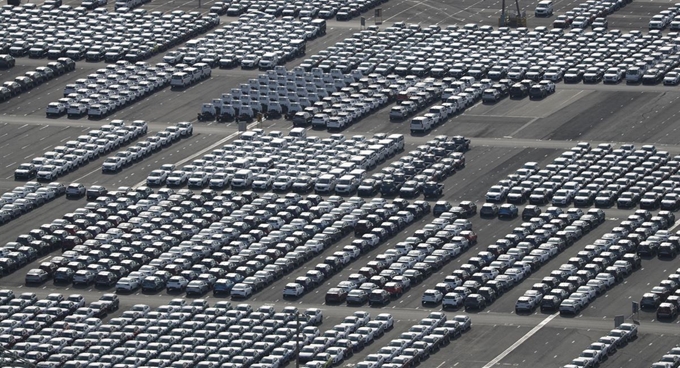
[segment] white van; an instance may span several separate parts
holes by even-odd
[[[354,176],[358,181],[363,181],[361,180],[365,179],[367,171],[364,169],[359,168],[350,171],[349,174],[350,175]]]
[[[329,174],[325,174],[320,176],[315,185],[315,194],[332,192],[335,190],[336,182],[336,176]]]
[[[411,133],[424,133],[429,132],[432,127],[432,123],[431,119],[428,118],[423,116],[420,116],[415,118],[411,121],[410,126]]]
[[[535,16],[538,17],[549,17],[553,15],[553,1],[551,0],[541,0],[537,5],[535,9]]]
[[[172,75],[171,82],[171,87],[174,88],[182,88],[187,86],[191,84],[192,80],[192,76],[190,74],[182,72],[177,72]]]
[[[254,179],[254,176],[251,170],[245,169],[241,169],[243,170],[239,170],[235,173],[231,183],[232,188],[247,188],[251,186]]]
[[[262,57],[259,62],[259,69],[262,70],[269,70],[275,67],[279,62],[279,58],[277,54],[272,52],[273,53],[265,53]]]
[[[306,129],[301,127],[297,127],[290,130],[292,131],[289,132],[289,136],[294,137],[301,139],[306,139],[307,135],[306,134]]]

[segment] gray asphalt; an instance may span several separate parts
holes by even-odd
[[[677,124],[679,90],[675,87],[613,85],[557,85],[557,93],[542,101],[502,101],[493,105],[479,104],[450,120],[425,137],[409,137],[408,122],[391,123],[387,117],[389,107],[377,112],[346,130],[344,134],[402,133],[407,135],[407,151],[438,134],[461,134],[473,138],[473,148],[467,155],[467,167],[445,181],[444,199],[451,201],[474,200],[481,204],[487,188],[529,160],[545,164],[578,141],[652,144],[679,155]],[[614,315],[630,315],[631,303],[680,266],[678,261],[643,260],[643,268],[596,300],[580,316],[565,318],[538,313],[519,317],[513,313],[515,300],[529,287],[616,224],[631,211],[606,210],[608,219],[605,224],[575,244],[483,311],[472,315],[473,329],[445,350],[434,355],[420,366],[429,368],[509,366],[524,367],[557,367],[566,364],[589,344],[612,328]],[[143,119],[150,122],[150,134],[178,121],[193,120],[202,104],[254,76],[258,72],[238,70],[214,70],[212,78],[181,92],[164,89],[100,122],[83,119],[45,119],[44,110],[47,103],[61,97],[64,85],[88,74],[103,64],[81,62],[74,71],[0,106],[0,193],[21,184],[12,180],[13,170],[17,165],[112,119]],[[59,180],[65,183],[76,181],[113,187],[139,184],[148,172],[164,163],[173,163],[191,159],[207,148],[222,142],[237,131],[235,124],[196,123],[194,136],[172,145],[115,175],[102,175],[101,158]],[[372,313],[391,312],[397,321],[395,329],[344,364],[351,366],[379,348],[435,308],[423,308],[420,303],[423,290],[433,286],[470,257],[510,231],[519,221],[486,220],[474,216],[472,220],[480,244],[469,250],[401,298],[382,308],[370,308]],[[384,25],[397,21],[442,25],[474,22],[495,25],[500,12],[500,0],[427,1],[391,0],[382,6]],[[248,300],[253,305],[269,304],[324,308],[327,318],[323,328],[330,327],[352,311],[369,307],[323,306],[324,291],[430,220],[431,216],[415,224],[379,248],[363,256],[311,293],[294,302],[281,300],[283,284],[315,265],[314,259]],[[679,340],[680,330],[678,321],[658,322],[653,314],[643,312],[640,317],[640,337],[611,357],[601,367],[643,367],[658,359]],[[84,205],[85,201],[60,198],[0,228],[0,243],[14,240],[17,236]],[[667,7],[670,3],[636,1],[609,17],[610,28],[645,29],[650,16]],[[89,300],[97,299],[102,290],[55,287],[51,284],[28,288],[23,285],[23,276],[30,266],[0,281],[0,287],[35,292],[42,296],[50,292],[81,293]],[[359,20],[347,22],[329,21],[329,33],[308,45],[308,56],[359,30]],[[138,303],[159,305],[178,295],[136,293],[122,296],[123,309]],[[0,71],[0,80],[11,79],[48,61],[19,59],[15,68]],[[153,0],[148,10],[196,10],[196,1],[169,1],[161,3]],[[549,25],[554,18],[533,18],[534,2],[522,1],[519,6],[528,13],[530,26]],[[287,120],[262,122],[261,129],[286,131],[292,125]],[[555,1],[555,16],[577,6],[579,1]],[[351,235],[323,253],[321,257],[352,241]],[[369,25],[375,22],[372,12],[365,15]],[[202,11],[208,10],[210,2],[204,1]],[[161,54],[148,62],[160,62]],[[309,132],[326,137],[327,132]]]

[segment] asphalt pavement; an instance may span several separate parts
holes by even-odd
[[[436,135],[464,135],[472,139],[472,150],[466,154],[467,167],[446,180],[443,199],[453,202],[472,200],[481,204],[487,188],[529,160],[544,165],[578,141],[651,144],[680,155],[678,120],[680,91],[676,87],[613,85],[567,85],[559,83],[555,94],[541,101],[506,99],[492,105],[478,104],[448,121],[423,138],[410,136],[407,122],[389,122],[389,106],[376,112],[341,133],[346,134],[402,133],[406,135],[406,152]],[[570,318],[538,313],[518,316],[514,312],[514,303],[525,290],[626,217],[631,211],[608,209],[606,222],[555,258],[483,311],[471,314],[473,329],[421,365],[428,368],[469,367],[558,367],[568,363],[586,347],[613,327],[614,316],[631,314],[631,304],[680,266],[677,260],[644,259],[642,268],[590,304],[580,315]],[[22,183],[12,180],[15,166],[113,119],[147,120],[151,134],[177,122],[194,120],[202,104],[257,75],[258,71],[214,70],[211,78],[182,91],[162,90],[100,121],[66,118],[48,119],[43,115],[46,104],[61,97],[64,86],[102,67],[102,63],[79,62],[76,70],[0,105],[0,192],[7,191]],[[397,321],[395,329],[347,361],[343,366],[350,367],[438,307],[424,308],[420,302],[423,291],[432,287],[469,258],[509,232],[520,220],[507,221],[472,218],[474,229],[479,235],[479,244],[468,250],[400,298],[381,308],[334,306],[323,305],[325,292],[384,250],[395,244],[432,219],[431,215],[413,224],[389,241],[355,261],[315,290],[296,301],[282,300],[283,285],[311,268],[324,256],[351,242],[353,235],[349,235],[314,259],[246,301],[254,305],[273,304],[277,306],[321,307],[327,317],[322,329],[330,327],[355,310],[365,309],[374,314],[390,311]],[[139,185],[150,171],[165,163],[188,162],[237,135],[235,123],[195,123],[195,134],[140,161],[114,175],[101,174],[102,157],[58,180],[110,187]],[[384,27],[396,21],[445,25],[477,22],[496,26],[501,0],[424,1],[391,0],[382,5]],[[648,366],[679,341],[680,331],[679,321],[659,322],[652,313],[640,314],[640,336],[602,364],[602,368],[617,367],[627,368]],[[83,206],[85,201],[60,198],[0,228],[0,243],[12,241],[19,235]],[[636,1],[609,17],[610,28],[645,30],[649,17],[672,4],[647,1]],[[55,287],[50,283],[37,287],[23,286],[25,272],[36,263],[0,280],[0,286],[22,292],[31,291],[43,296],[51,292],[81,293],[91,302],[105,291],[91,288]],[[328,21],[328,34],[308,44],[308,56],[337,42],[360,29],[359,19],[346,22]],[[196,1],[173,0],[161,2],[153,0],[147,10],[207,11],[212,1],[203,1],[198,10]],[[122,310],[140,302],[158,306],[179,295],[163,293],[151,295],[136,293],[121,296]],[[14,69],[0,71],[0,80],[11,79],[48,61],[19,58]],[[520,9],[527,12],[530,27],[549,26],[554,18],[533,18],[534,2],[520,1]],[[267,120],[257,126],[263,129],[287,131],[292,123],[284,120]],[[577,6],[578,1],[555,1],[555,16]],[[368,25],[375,24],[372,11],[365,15]],[[329,136],[326,131],[309,131],[310,135]],[[507,11],[514,10],[514,2],[506,1]],[[160,54],[147,62],[155,63],[163,59]],[[235,18],[222,17],[223,24]],[[218,299],[207,295],[209,302]],[[451,316],[465,311],[452,311]]]

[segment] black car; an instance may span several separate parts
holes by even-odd
[[[165,283],[160,277],[156,276],[147,276],[142,280],[141,287],[143,292],[156,292],[165,289]]]
[[[542,212],[541,208],[537,206],[533,205],[526,205],[522,212],[522,220],[526,221],[534,217],[535,217],[539,216]]]
[[[480,217],[487,218],[493,218],[497,216],[498,215],[499,207],[497,204],[493,203],[484,203],[481,207],[479,211]]]
[[[647,85],[654,85],[659,83],[663,80],[664,76],[664,74],[662,70],[655,68],[649,68],[643,75],[642,80],[642,84]]]
[[[37,172],[36,166],[30,163],[24,163],[26,164],[22,164],[15,170],[14,177],[15,175],[15,180],[28,180],[32,179],[36,176]]]
[[[390,301],[390,294],[385,290],[381,289],[372,290],[368,297],[368,301],[370,306],[382,306],[388,304]]]
[[[379,192],[380,188],[380,182],[372,178],[368,178],[363,180],[359,186],[357,190],[357,196],[372,196]]]
[[[94,185],[87,189],[86,196],[88,201],[92,201],[101,196],[105,196],[108,192],[106,188],[102,186]]]
[[[11,68],[15,66],[16,60],[11,55],[3,54],[5,55],[0,55],[0,68],[7,69]]]
[[[482,295],[478,294],[469,294],[465,299],[463,304],[466,311],[471,311],[480,310],[486,308],[488,303]]]

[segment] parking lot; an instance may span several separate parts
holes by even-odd
[[[441,180],[443,194],[429,203],[444,199],[455,206],[462,201],[473,201],[481,208],[488,189],[529,162],[536,162],[541,169],[582,140],[594,147],[601,143],[611,143],[615,148],[632,143],[638,148],[649,143],[673,157],[680,154],[676,121],[680,94],[677,87],[661,85],[593,84],[558,82],[554,93],[541,100],[504,98],[494,104],[477,102],[442,121],[426,134],[411,134],[410,119],[390,121],[391,103],[371,111],[343,130],[331,133],[325,129],[307,129],[307,135],[329,140],[336,132],[348,139],[359,134],[370,140],[377,133],[404,135],[404,149],[366,171],[369,178],[440,135],[470,138],[472,147],[464,154],[466,165]],[[135,187],[145,185],[149,173],[165,164],[188,165],[239,138],[237,122],[195,121],[202,105],[263,73],[257,70],[213,68],[211,77],[182,90],[162,88],[100,120],[67,117],[45,118],[46,105],[63,97],[64,86],[89,75],[107,64],[78,61],[75,71],[60,76],[0,104],[0,192],[9,192],[24,182],[13,180],[16,167],[118,118],[127,122],[145,120],[149,131],[116,150],[95,159],[56,179],[63,184],[103,185],[110,191],[122,186]],[[642,267],[598,296],[572,317],[537,309],[518,315],[515,311],[516,302],[528,289],[623,222],[635,209],[619,209],[615,206],[604,209],[606,220],[479,311],[467,311],[462,308],[446,311],[449,320],[460,313],[470,316],[473,328],[419,364],[422,368],[532,366],[561,367],[578,357],[584,349],[614,328],[614,316],[625,316],[632,323],[630,306],[680,267],[676,258],[642,257]],[[319,331],[329,330],[355,311],[366,310],[374,317],[381,313],[391,313],[396,327],[340,364],[351,368],[395,339],[431,312],[442,310],[441,304],[424,307],[421,302],[424,293],[524,222],[520,219],[481,218],[477,213],[469,218],[477,243],[449,260],[408,291],[382,306],[326,304],[326,292],[399,243],[435,220],[431,210],[348,262],[301,297],[288,299],[281,294],[288,285],[358,238],[351,230],[243,301],[235,299],[231,304],[274,305],[277,311],[287,306],[322,309],[325,317]],[[418,23],[422,26],[476,23],[496,27],[501,1],[421,2],[392,0],[380,5],[383,12],[381,31],[396,22]],[[651,365],[678,344],[678,318],[659,321],[654,310],[639,313],[639,335],[601,363],[599,367],[639,367]],[[83,294],[88,304],[116,287],[54,285],[51,279],[39,285],[25,285],[26,272],[63,254],[60,246],[1,279],[0,286],[16,293],[33,292],[41,299],[52,293]],[[87,205],[86,198],[68,199],[62,195],[1,226],[0,244],[16,241],[17,237]],[[102,163],[109,156],[133,146],[182,121],[193,121],[193,134],[177,140],[112,173],[102,173]],[[645,34],[651,16],[673,4],[636,0],[608,16],[609,29],[640,30]],[[327,34],[307,42],[306,54],[285,64],[289,71],[306,59],[360,31],[358,17],[348,21],[327,20]],[[140,303],[156,308],[175,298],[195,299],[184,291],[137,291],[119,294],[120,308],[103,317],[104,324]],[[527,12],[529,27],[551,27],[554,17],[580,4],[575,1],[556,1],[553,18],[534,18],[534,3],[520,2],[521,9]],[[151,2],[141,7],[150,11],[207,11],[214,1],[203,1],[199,10],[196,1],[172,1],[161,3]],[[45,64],[51,60],[19,57],[15,67],[0,71],[0,80],[9,80]],[[262,129],[265,135],[278,130],[286,137],[293,124],[282,117],[249,122],[249,129]],[[232,298],[210,292],[200,296],[212,304]],[[368,26],[374,24],[373,9],[364,14]],[[150,64],[162,62],[163,52],[145,61]],[[237,18],[221,15],[221,26]],[[435,102],[424,107],[413,116],[424,115]],[[669,230],[674,234],[679,229],[672,223]],[[527,203],[518,205],[520,214]],[[515,3],[506,3],[511,12]],[[423,200],[422,195],[407,201]],[[368,202],[379,193],[363,199]],[[352,196],[342,196],[344,203]]]

